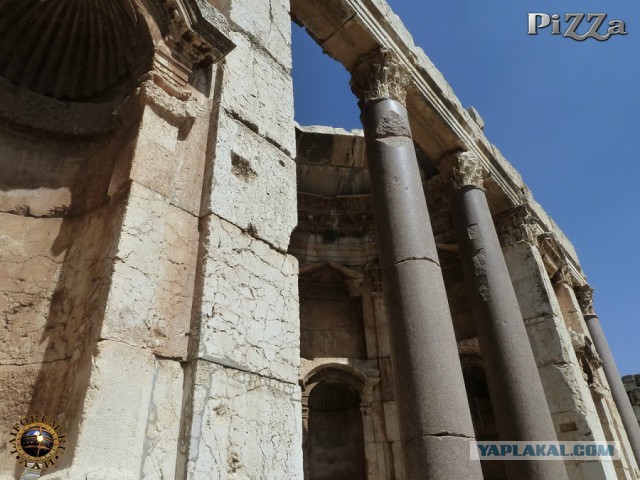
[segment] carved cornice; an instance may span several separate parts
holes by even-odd
[[[566,262],[554,234],[550,232],[545,232],[537,236],[538,248],[545,266],[545,268],[550,277],[555,281],[562,281],[566,278],[562,276],[570,275]]]
[[[361,57],[352,75],[351,86],[354,94],[364,101],[387,98],[395,100],[405,105],[406,101],[407,88],[410,82],[410,75],[407,69],[400,61],[395,53],[389,49],[382,48],[372,54]]]
[[[234,45],[229,37],[227,21],[222,14],[205,0],[163,0],[170,17],[170,35],[166,43],[172,48],[172,53],[176,56],[188,67],[192,69],[199,66],[204,66],[216,62],[233,49]]]
[[[574,290],[579,304],[582,311],[583,315],[595,315],[595,312],[593,302],[593,289],[587,284],[579,287]]]

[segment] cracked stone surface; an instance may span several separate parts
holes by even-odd
[[[261,50],[252,47],[250,39],[240,34],[231,34],[236,47],[226,58],[223,74],[223,88],[221,104],[234,117],[280,148],[290,156],[295,155],[295,131],[293,127],[293,87],[289,72]]]
[[[256,47],[273,58],[285,69],[291,69],[291,22],[289,14],[289,2],[285,0],[270,0],[258,2],[251,0],[214,0],[210,2],[228,16],[233,30],[240,31],[255,42]]]
[[[111,290],[105,313],[106,320],[101,333],[102,337],[122,341],[132,345],[148,346],[162,356],[180,358],[186,356],[197,252],[197,218],[167,202],[166,197],[133,182],[124,220],[113,273]]]
[[[194,391],[194,421],[191,439],[191,453],[188,468],[188,479],[193,480],[253,479],[261,480],[302,479],[302,447],[300,390],[299,386],[203,361],[198,361]]]
[[[297,289],[297,261],[294,257],[277,252],[265,243],[242,231],[237,227],[211,214],[209,221],[208,245],[204,268],[204,285],[199,352],[201,358],[291,383],[296,383],[299,360],[299,305]]]
[[[213,163],[213,180],[210,207],[211,211],[230,222],[246,230],[252,228],[256,236],[282,251],[286,251],[292,231],[297,224],[296,199],[296,169],[294,161],[287,155],[249,129],[246,125],[233,119],[221,111],[218,123],[215,156]]]

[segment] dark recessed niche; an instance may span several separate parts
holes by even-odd
[[[149,68],[153,50],[150,36],[145,21],[129,0],[4,0],[0,1],[0,73],[8,82],[58,100],[77,101],[99,97],[122,86],[126,88],[128,80],[136,78]]]

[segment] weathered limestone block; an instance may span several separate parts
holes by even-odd
[[[189,480],[223,480],[230,479],[263,480],[302,479],[302,443],[300,390],[298,386],[201,360],[197,362],[193,396],[193,419],[190,442],[190,457],[187,476]]]
[[[174,176],[175,163],[174,158],[178,142],[178,127],[170,124],[152,108],[147,106],[144,110],[140,130],[130,174],[131,179],[148,188],[168,198],[171,196],[171,183]]]
[[[127,177],[167,198],[173,204],[193,214],[198,216],[202,193],[201,188],[203,177],[209,131],[209,116],[207,109],[208,100],[200,93],[194,92],[189,101],[185,102],[172,97],[148,81],[144,86],[144,97],[147,104],[144,108],[134,148],[131,169]]]
[[[258,2],[251,0],[210,0],[210,3],[227,16],[230,21],[233,30],[239,29],[260,48],[274,58],[284,69],[291,70],[291,21],[289,13],[289,2],[285,0],[270,0]]]
[[[3,327],[0,331],[0,364],[5,365],[31,363],[37,362],[43,358],[46,345],[41,342],[42,330],[46,324],[51,301],[64,257],[64,252],[52,253],[50,249],[58,234],[62,223],[62,219],[37,219],[6,214],[0,214],[2,233],[0,237],[0,263],[3,267],[0,276],[0,313],[4,321]],[[60,358],[65,358],[63,352]]]
[[[233,119],[221,112],[218,124],[218,128],[213,166],[213,180],[210,208],[212,212],[281,250],[286,252],[292,230],[297,225],[296,198],[296,179],[295,164],[291,158],[280,150],[254,133],[244,124]]]
[[[296,383],[298,376],[300,327],[298,313],[299,309],[297,276],[298,270],[297,260],[291,256],[277,252],[268,245],[243,232],[237,227],[213,215],[209,215],[207,250],[204,268],[204,280],[200,339],[198,356],[204,359],[286,382]]]
[[[553,290],[545,270],[539,271],[536,266],[542,261],[538,252],[528,244],[518,244],[504,249],[510,275],[523,317],[525,321],[545,316],[560,316],[560,310],[557,304],[549,295]]]
[[[297,20],[303,24],[308,28],[311,35],[319,41],[323,41],[330,37],[343,25],[356,14],[352,7],[346,2],[341,0],[292,0],[292,8]]]
[[[561,364],[549,365],[538,369],[547,393],[547,400],[552,416],[558,413],[573,412],[581,412],[595,415],[595,407],[587,409],[587,405],[583,401],[583,394],[589,391],[583,392],[582,379],[582,374],[578,366],[570,363],[565,363]]]
[[[379,42],[372,37],[371,33],[363,20],[357,16],[354,16],[343,25],[330,37],[321,43],[323,50],[328,52],[341,63],[350,71],[354,69],[360,56],[374,50],[380,46]]]
[[[563,335],[563,329],[562,318],[555,316],[545,316],[526,320],[527,330],[538,368],[550,365],[565,363],[570,356],[570,350],[571,346],[570,339],[567,335]]]
[[[176,457],[178,446],[184,379],[183,368],[178,361],[155,359],[153,382],[144,449],[141,479],[173,479],[176,471]]]
[[[182,358],[186,356],[187,337],[190,325],[195,269],[197,258],[197,218],[169,204],[166,198],[134,182],[132,186],[123,224],[101,337],[125,342],[132,345],[149,346],[163,356]]]
[[[276,145],[293,158],[295,152],[295,132],[293,120],[293,99],[292,82],[289,72],[260,50],[253,47],[249,39],[239,34],[232,34],[232,40],[237,46],[226,58],[223,70],[221,105],[231,115]]]
[[[66,452],[63,458],[64,466],[73,461],[71,468],[67,470],[56,470],[46,476],[54,480],[88,478],[99,480],[124,479],[139,479],[141,467],[145,453],[145,439],[148,419],[150,414],[149,403],[153,390],[154,364],[154,357],[148,350],[130,346],[117,342],[104,341],[99,343],[91,369],[91,377],[82,413],[82,418],[73,449]],[[108,439],[109,448],[104,448],[104,439]]]
[[[9,129],[0,131],[0,170],[3,174],[0,178],[0,212],[13,212],[19,215],[26,215],[37,217],[61,216],[68,213],[75,215],[98,208],[106,202],[105,185],[108,185],[113,164],[112,158],[117,142],[106,139],[87,142],[55,142],[41,135],[25,136],[25,132],[13,133]],[[85,175],[90,169],[91,175]]]

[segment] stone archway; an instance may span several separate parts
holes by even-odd
[[[365,442],[363,412],[365,408],[361,396],[364,385],[360,379],[343,370],[332,368],[324,368],[315,374],[305,386],[303,396],[303,422],[304,440],[303,444],[305,479],[312,480],[367,480],[367,462],[365,452]]]

